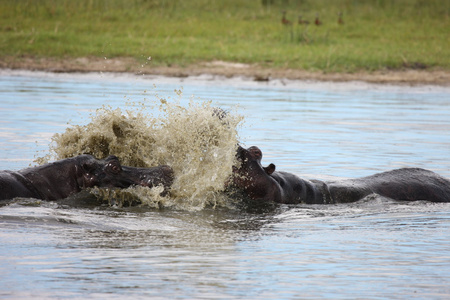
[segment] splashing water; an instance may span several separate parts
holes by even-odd
[[[93,189],[91,192],[101,198],[120,200],[138,198],[143,204],[153,207],[173,207],[184,209],[201,209],[206,206],[227,205],[227,200],[220,192],[224,190],[224,185],[231,174],[232,166],[236,163],[235,156],[238,139],[238,127],[244,118],[236,113],[225,113],[208,102],[197,103],[191,100],[188,107],[182,107],[179,102],[170,103],[164,99],[160,99],[149,106],[145,103],[135,105],[124,111],[104,106],[91,115],[91,122],[83,126],[77,125],[67,128],[65,133],[53,135],[49,154],[37,160],[38,164],[54,159],[62,159],[86,153],[102,158],[112,155],[117,156],[123,165],[138,167],[149,167],[164,164],[170,165],[174,169],[175,179],[169,196],[160,196],[163,187],[152,188],[134,187],[122,190]],[[160,114],[156,118],[148,110],[150,106]]]

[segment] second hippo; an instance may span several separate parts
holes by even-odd
[[[252,200],[267,202],[272,201],[280,203],[293,204],[301,203],[312,204],[323,204],[355,202],[371,194],[377,194],[384,197],[403,201],[424,200],[434,202],[450,202],[450,181],[434,172],[418,168],[408,168],[398,169],[361,178],[326,182],[315,180],[306,180],[287,172],[276,171],[275,165],[271,164],[267,167],[261,166],[262,153],[260,149],[255,146],[245,149],[239,146],[237,152],[237,157],[240,162],[240,166],[233,169],[232,185],[236,188],[241,190]]]

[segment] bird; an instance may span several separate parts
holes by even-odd
[[[298,24],[306,24],[304,25],[309,24],[309,21],[305,20],[302,19],[302,15],[299,15],[298,20]]]
[[[291,25],[291,22],[287,19],[286,18],[286,11],[282,11],[283,16],[282,17],[281,21],[283,25]]]
[[[344,23],[343,19],[342,18],[343,13],[341,12],[339,12],[338,15],[339,16],[338,19],[338,24],[343,25]]]
[[[319,18],[319,14],[317,12],[316,15],[315,22],[314,22],[316,26],[322,25],[322,23]]]

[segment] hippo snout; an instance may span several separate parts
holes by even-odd
[[[153,168],[151,168],[150,172],[142,174],[140,179],[141,183],[141,185],[149,187],[155,187],[153,186],[163,185],[165,188],[170,187],[173,182],[174,178],[174,172],[173,170],[170,166],[164,165]]]

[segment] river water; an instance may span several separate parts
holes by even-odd
[[[305,205],[279,206],[269,211],[242,211],[223,207],[189,210],[168,208],[159,210],[146,207],[73,207],[24,199],[0,208],[0,298],[97,298],[260,299],[356,299],[447,299],[450,295],[450,204],[421,202],[401,203],[375,197],[357,203],[321,206]],[[434,86],[395,86],[358,83],[325,83],[279,80],[256,82],[242,78],[232,79],[203,76],[192,78],[171,78],[117,74],[56,74],[2,70],[0,76],[0,169],[18,170],[34,164],[33,159],[48,154],[51,137],[72,125],[88,123],[90,114],[103,105],[126,109],[126,103],[154,97],[178,100],[182,90],[181,104],[212,100],[214,105],[243,115],[245,122],[239,130],[240,143],[246,146],[258,145],[264,153],[263,164],[275,163],[278,170],[293,172],[304,178],[331,179],[365,176],[399,167],[414,166],[432,170],[450,178],[450,88]]]

